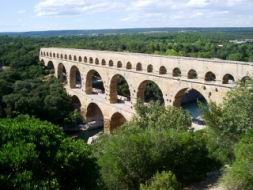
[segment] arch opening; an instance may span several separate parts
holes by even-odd
[[[120,61],[118,61],[117,66],[117,68],[122,68],[122,62]]]
[[[246,76],[242,78],[241,81],[243,84],[247,83],[247,80],[248,82],[251,78],[248,76]]]
[[[191,114],[193,123],[204,125],[203,120],[201,117],[201,111],[198,105],[198,103],[202,103],[204,106],[208,106],[208,104],[206,99],[198,90],[186,88],[181,90],[176,94],[173,105],[177,107],[181,107],[185,110]]]
[[[75,110],[78,110],[76,111],[81,112],[81,102],[78,97],[74,95],[73,97],[72,95],[71,101],[72,99],[72,104]]]
[[[136,67],[136,71],[142,71],[142,64],[140,63],[138,63]]]
[[[121,114],[121,113],[117,112],[113,114],[110,121],[110,132],[111,132],[116,129],[123,125],[123,124],[127,122],[126,118]]]
[[[155,82],[148,80],[144,81],[143,81],[138,88],[137,97],[139,100],[140,101],[144,103],[157,102],[157,100],[160,104],[164,104],[164,101],[163,94],[160,88]]]
[[[235,80],[233,76],[231,74],[228,74],[224,75],[222,82],[222,84],[234,84]]]
[[[167,73],[167,69],[163,66],[161,66],[159,70],[159,74],[162,75],[168,74]]]
[[[191,69],[188,73],[188,79],[197,79],[198,77],[197,72],[195,70]]]
[[[153,73],[153,66],[152,65],[148,65],[147,70],[148,73]]]
[[[78,61],[81,62],[82,62],[82,58],[83,57],[79,56]]]
[[[212,82],[216,81],[216,75],[212,72],[207,72],[205,76],[205,81],[210,82]]]
[[[73,66],[70,71],[70,86],[72,89],[75,88],[80,88],[82,87],[82,83],[81,74],[79,70],[76,66]]]
[[[181,70],[178,68],[174,68],[173,71],[173,77],[181,77]]]
[[[109,67],[113,67],[113,61],[111,59],[109,62]]]
[[[98,65],[99,65],[99,59],[97,57],[95,60],[95,64]]]
[[[132,65],[129,61],[126,66],[127,71],[128,70],[131,70],[132,69]]]
[[[103,58],[102,61],[102,65],[106,65],[106,62]]]
[[[60,82],[65,85],[66,83],[67,85],[67,73],[65,68],[63,64],[61,62],[58,66],[58,71],[57,75]]]
[[[104,124],[104,117],[102,112],[98,105],[94,103],[90,103],[88,107],[87,106],[86,119],[87,125],[92,128],[103,128]]]
[[[131,98],[129,86],[125,78],[121,75],[117,74],[112,77],[110,85],[110,103],[124,103],[131,100]]]
[[[55,70],[54,65],[52,61],[49,61],[46,67],[46,68],[49,72],[49,74],[55,74]]]
[[[93,64],[93,58],[91,56],[89,59],[89,63]]]
[[[104,84],[102,79],[100,75],[97,71],[93,70],[92,70],[87,73],[86,82],[86,94],[104,94],[105,92]]]

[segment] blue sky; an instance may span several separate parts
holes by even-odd
[[[13,31],[30,31],[51,30],[74,29],[94,29],[117,28],[154,27],[235,27],[242,26],[253,27],[253,0],[23,0],[2,0],[0,8],[0,32]]]

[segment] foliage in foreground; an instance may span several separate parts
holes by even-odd
[[[225,187],[226,189],[231,190],[252,190],[253,188],[253,130],[251,130],[244,136],[236,146],[235,149],[235,160],[232,165],[227,168],[226,169],[224,174],[221,180],[221,182]]]
[[[141,190],[181,190],[181,186],[180,185],[177,181],[176,177],[173,173],[169,171],[167,172],[164,171],[160,173],[156,173],[146,184],[141,184],[140,189]]]
[[[47,189],[94,189],[99,178],[96,160],[92,155],[91,149],[83,141],[66,138],[59,128],[47,122],[43,122],[27,116],[21,116],[14,119],[0,119],[0,185],[1,189],[18,189],[22,190]]]
[[[230,91],[224,101],[223,105],[217,105],[214,103],[210,103],[208,109],[204,111],[204,117],[205,121],[209,128],[208,129],[205,137],[207,140],[210,152],[214,158],[218,160],[222,163],[228,163],[234,161],[234,151],[233,153],[234,146],[247,131],[253,129],[253,80],[249,80],[245,82],[247,83],[240,82],[236,88]]]
[[[165,171],[172,171],[176,176],[178,181],[185,184],[194,181],[202,179],[212,166],[212,162],[209,158],[207,149],[204,141],[197,134],[189,132],[183,128],[188,125],[187,115],[184,115],[184,112],[177,114],[181,111],[175,108],[168,108],[177,110],[166,112],[164,108],[160,108],[167,114],[155,115],[157,110],[156,105],[152,105],[146,109],[145,105],[141,110],[145,110],[146,114],[143,115],[149,115],[152,117],[139,118],[138,121],[133,121],[123,126],[114,134],[110,136],[105,136],[96,143],[98,161],[101,168],[101,174],[106,187],[109,189],[139,189],[140,183],[145,183],[154,175],[158,172]],[[169,118],[178,118],[174,120],[184,121],[186,122],[175,122],[173,127],[167,122]],[[153,114],[156,116],[157,126],[155,124]],[[143,127],[144,123],[148,126]],[[167,115],[167,119],[163,118]]]

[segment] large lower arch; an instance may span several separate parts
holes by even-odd
[[[98,105],[94,103],[90,103],[87,108],[86,115],[86,120],[88,124],[90,124],[103,127],[104,123],[104,117],[102,111]]]
[[[195,119],[199,118],[201,114],[198,105],[199,101],[200,102],[207,106],[207,100],[203,94],[202,94],[198,91],[196,89],[184,88],[177,92],[177,93],[174,100],[173,105],[177,107],[181,107],[191,113],[193,119]]]
[[[110,120],[110,132],[111,132],[115,129],[120,127],[121,126],[128,121],[126,119],[121,113],[117,112],[113,114]]]
[[[85,87],[86,94],[104,94],[105,92],[104,84],[100,74],[95,70],[90,70],[87,74],[86,78],[86,82]]]
[[[51,74],[55,74],[55,70],[54,65],[52,61],[49,61],[46,67],[46,68],[49,72]]]
[[[58,66],[57,72],[58,71],[57,75],[59,80],[60,80],[61,83],[66,84],[67,84],[67,73],[65,67],[61,62]]]
[[[110,83],[110,103],[125,103],[126,101],[130,101],[131,99],[130,91],[129,86],[126,80],[122,75],[117,74],[113,76]]]
[[[154,82],[149,80],[145,80],[140,84],[138,88],[137,95],[138,100],[145,103],[150,103],[148,102],[154,101],[152,102],[158,101],[162,104],[164,104],[164,101],[163,94],[159,86]]]
[[[72,66],[70,70],[70,86],[72,89],[75,88],[80,88],[82,87],[82,83],[81,74],[79,70],[76,66]]]

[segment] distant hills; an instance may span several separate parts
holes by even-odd
[[[0,33],[0,37],[2,35],[14,36],[33,37],[52,37],[56,36],[60,37],[69,36],[93,36],[114,35],[126,34],[147,33],[162,33],[183,32],[238,32],[249,33],[253,33],[253,27],[238,27],[234,28],[143,28],[121,29],[114,29],[92,30],[62,30],[42,31],[20,32],[4,32]]]

